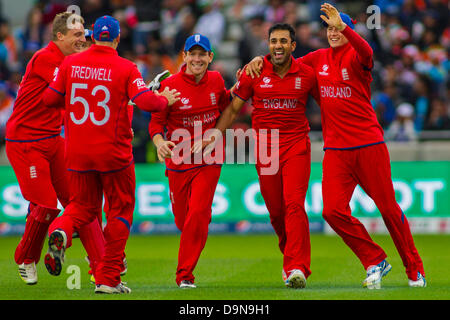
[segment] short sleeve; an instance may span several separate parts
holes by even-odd
[[[233,94],[243,100],[246,101],[253,95],[253,79],[248,75],[244,72],[243,71],[236,85]]]

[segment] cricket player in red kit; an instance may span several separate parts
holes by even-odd
[[[251,98],[253,106],[252,119],[252,126],[256,134],[256,145],[258,149],[265,148],[270,149],[270,163],[262,159],[260,149],[256,154],[256,167],[259,178],[260,189],[270,216],[270,220],[279,240],[279,247],[284,256],[282,273],[286,286],[296,288],[305,288],[307,277],[311,274],[310,265],[310,247],[309,224],[304,205],[310,174],[310,143],[308,135],[310,128],[304,112],[308,96],[316,85],[313,69],[305,64],[296,63],[292,56],[296,46],[295,39],[295,32],[289,24],[276,24],[269,29],[269,54],[264,59],[261,75],[254,80],[243,72],[233,92],[235,96],[231,104],[224,112],[218,122],[216,128],[223,132],[228,128],[247,100]],[[274,172],[265,172],[269,165],[276,161],[280,163]],[[271,130],[278,130],[273,134]]]
[[[52,41],[44,48],[35,53],[29,63],[19,89],[13,112],[7,124],[6,139],[6,152],[9,160],[15,172],[23,197],[30,202],[26,221],[25,232],[15,252],[15,260],[19,267],[19,274],[26,284],[37,284],[37,278],[36,265],[39,261],[44,241],[50,224],[61,211],[57,208],[58,199],[64,208],[69,202],[69,193],[66,167],[64,161],[64,140],[61,136],[62,114],[60,109],[47,109],[43,104],[42,98],[44,91],[54,79],[65,56],[81,51],[85,42],[82,17],[66,12],[57,15],[54,19],[52,25]],[[78,231],[93,267],[100,257],[96,248],[102,245],[101,226],[94,222]],[[74,25],[68,25],[69,17],[76,17]]]
[[[70,201],[62,216],[55,219],[49,228],[49,248],[45,258],[46,269],[55,276],[60,274],[64,260],[64,250],[71,246],[72,232],[96,219],[102,208],[103,193],[108,206],[105,210],[107,223],[103,233],[106,241],[104,254],[95,271],[96,293],[130,293],[130,289],[122,284],[120,276],[123,253],[131,227],[135,202],[135,176],[131,142],[132,136],[131,128],[132,112],[128,103],[130,99],[139,107],[147,111],[160,111],[176,100],[175,92],[168,89],[157,95],[147,88],[135,64],[118,56],[116,49],[120,39],[119,21],[109,16],[104,16],[96,20],[93,32],[94,44],[87,51],[65,58],[55,80],[44,93],[44,103],[50,107],[58,107],[65,99],[66,157],[66,164],[69,171],[70,191]]]
[[[323,217],[333,229],[359,258],[368,274],[362,286],[372,289],[380,289],[381,279],[391,270],[391,266],[386,260],[387,255],[372,239],[361,222],[352,216],[349,203],[357,183],[371,197],[377,206],[404,264],[410,287],[426,287],[425,275],[422,261],[415,247],[407,219],[396,201],[392,181],[389,154],[383,138],[383,131],[378,122],[370,100],[371,69],[373,68],[373,52],[369,44],[353,30],[354,26],[349,16],[339,12],[331,5],[325,2],[320,9],[326,14],[320,16],[327,26],[327,36],[330,48],[317,50],[306,55],[298,60],[314,68],[317,78],[319,98],[316,95],[321,111],[325,153],[323,163],[323,175],[322,188],[324,208]]]
[[[158,152],[158,157],[166,162],[166,174],[169,182],[170,196],[175,222],[181,233],[176,280],[177,285],[181,288],[195,288],[193,272],[207,240],[208,228],[211,218],[211,209],[214,195],[219,178],[223,159],[213,163],[206,163],[204,159],[196,160],[190,151],[195,139],[200,139],[207,129],[213,129],[221,113],[231,100],[230,92],[226,90],[223,78],[219,72],[206,70],[213,59],[213,55],[210,43],[207,37],[196,33],[186,40],[183,55],[185,63],[177,74],[170,76],[161,83],[161,88],[169,87],[177,89],[180,93],[180,101],[161,112],[153,115],[150,122],[149,131]],[[187,135],[177,134],[184,131]],[[165,127],[167,131],[165,140]]]

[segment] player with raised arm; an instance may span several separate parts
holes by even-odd
[[[36,265],[39,261],[44,241],[50,224],[61,211],[57,208],[58,199],[64,208],[68,205],[69,197],[69,188],[66,168],[64,161],[64,139],[61,135],[62,114],[60,109],[49,110],[43,104],[43,93],[56,76],[64,57],[82,51],[85,43],[83,18],[70,12],[64,12],[56,15],[52,23],[52,39],[48,45],[35,53],[28,64],[19,89],[13,112],[7,123],[6,138],[6,153],[16,175],[23,197],[30,202],[26,222],[24,233],[15,251],[14,259],[19,266],[19,275],[26,284],[35,285],[38,280]],[[90,259],[91,268],[95,268],[101,254],[97,248],[102,246],[102,233],[101,226],[94,220],[92,223],[77,231]]]
[[[120,40],[119,21],[109,16],[104,16],[96,20],[93,31],[94,44],[86,51],[66,58],[62,64],[55,80],[44,93],[44,103],[50,107],[59,107],[65,100],[66,164],[69,171],[70,191],[70,201],[62,216],[55,219],[49,228],[49,248],[45,258],[46,267],[50,274],[59,276],[64,260],[65,249],[71,246],[72,232],[96,219],[101,211],[103,194],[107,200],[105,211],[107,223],[104,232],[106,242],[105,251],[95,273],[96,293],[130,293],[132,290],[122,284],[120,275],[123,254],[132,223],[135,200],[135,176],[131,142],[132,137],[131,128],[132,111],[128,105],[130,99],[140,108],[147,111],[159,111],[178,100],[176,91],[167,88],[160,94],[156,94],[147,88],[135,64],[118,56],[116,49]]]
[[[181,233],[176,276],[176,283],[181,288],[196,288],[193,272],[207,240],[208,232],[208,226],[211,220],[211,209],[214,195],[219,178],[223,159],[216,162],[206,163],[204,159],[196,162],[191,151],[195,139],[201,138],[205,131],[214,127],[221,113],[230,102],[231,98],[230,91],[226,90],[223,78],[218,71],[209,71],[208,67],[214,56],[209,39],[201,34],[194,34],[186,40],[183,54],[184,64],[178,73],[169,77],[160,83],[162,89],[168,87],[176,89],[180,92],[181,100],[161,112],[152,116],[149,128],[150,135],[157,149],[158,156],[161,161],[165,160],[166,168],[175,223]],[[178,134],[181,130],[185,130],[189,138]],[[223,158],[223,150],[219,150],[220,154]]]
[[[317,76],[318,89],[320,96],[317,100],[321,109],[325,153],[323,163],[323,175],[322,188],[324,208],[322,216],[357,256],[366,270],[367,274],[362,286],[372,289],[380,289],[382,278],[391,270],[391,266],[386,260],[387,255],[382,248],[373,241],[362,223],[352,215],[349,203],[357,183],[372,198],[380,212],[402,260],[411,287],[426,287],[425,275],[422,261],[415,246],[407,218],[396,201],[392,180],[389,154],[383,138],[383,132],[370,101],[370,84],[372,80],[371,71],[373,67],[373,52],[369,44],[353,30],[354,26],[352,19],[326,2],[320,8],[325,13],[321,17],[327,27],[327,36],[330,47],[312,52],[297,60],[314,68]],[[255,59],[248,68],[253,72],[257,64]]]
[[[308,136],[309,126],[305,113],[307,99],[316,81],[312,67],[294,61],[292,54],[296,46],[294,29],[289,24],[275,24],[268,31],[268,43],[270,54],[264,57],[262,74],[254,80],[243,72],[233,92],[234,98],[219,119],[216,127],[222,134],[230,126],[247,100],[252,99],[253,108],[252,117],[252,127],[256,134],[256,168],[259,178],[260,189],[270,216],[271,223],[278,237],[280,250],[283,255],[283,279],[288,287],[305,288],[307,277],[311,274],[310,265],[310,247],[309,224],[304,205],[310,174],[310,141]],[[215,135],[205,149],[206,154],[214,146]],[[272,172],[266,171],[276,160],[279,166]],[[270,159],[263,159],[261,149],[266,149]]]

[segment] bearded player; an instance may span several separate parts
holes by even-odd
[[[296,63],[292,56],[296,46],[294,29],[289,24],[275,24],[269,29],[268,42],[270,54],[264,57],[262,72],[260,76],[254,79],[243,73],[233,91],[234,97],[231,104],[222,114],[216,127],[222,133],[230,126],[247,100],[252,99],[253,108],[252,117],[252,126],[256,134],[256,168],[259,179],[260,189],[270,216],[271,223],[278,237],[279,247],[283,255],[283,266],[282,273],[286,286],[293,288],[305,288],[307,277],[311,274],[310,265],[310,247],[309,224],[304,205],[310,174],[310,154],[309,125],[305,115],[306,102],[316,84],[316,80],[312,68],[302,63]],[[267,154],[271,154],[270,161],[261,156],[263,148],[267,149]],[[278,162],[278,168],[272,172],[266,171],[274,162]],[[210,150],[214,142],[205,147]],[[215,141],[214,135],[211,141]]]

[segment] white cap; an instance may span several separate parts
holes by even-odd
[[[401,103],[397,108],[397,114],[402,117],[409,117],[413,116],[414,112],[414,107],[409,103]]]

